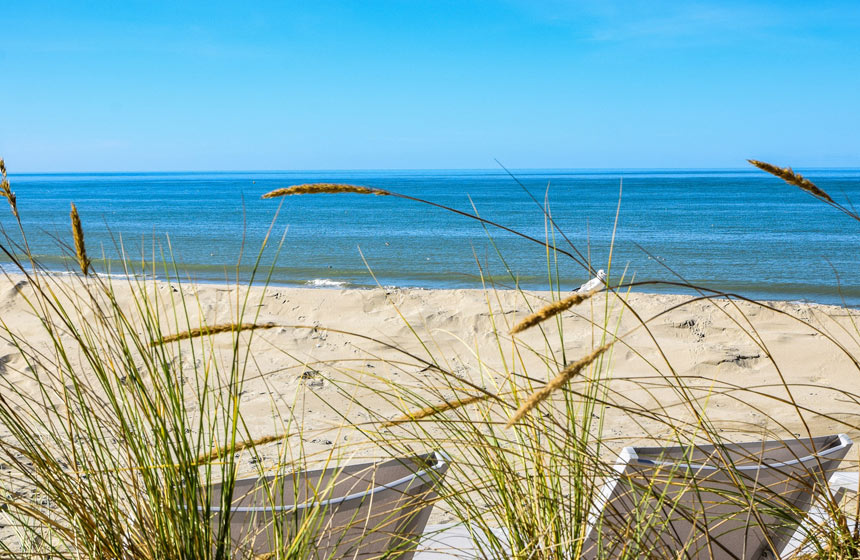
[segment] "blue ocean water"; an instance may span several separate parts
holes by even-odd
[[[121,252],[138,263],[174,259],[182,274],[196,281],[231,281],[248,276],[268,231],[272,233],[269,247],[262,255],[262,269],[276,284],[359,287],[376,285],[436,288],[481,287],[481,277],[504,287],[548,288],[547,251],[539,245],[438,208],[396,198],[348,194],[299,196],[262,201],[261,194],[277,188],[307,182],[345,182],[387,189],[470,212],[539,239],[547,239],[543,209],[503,170],[399,171],[47,174],[10,176],[32,252],[49,268],[65,270],[70,239],[69,204],[76,203],[84,225],[89,252],[102,270],[118,271]],[[695,284],[756,298],[860,304],[860,224],[795,188],[752,168],[745,170],[527,170],[512,173],[542,203],[547,200],[554,220],[580,252],[589,256],[595,268],[607,269],[614,232],[611,268],[615,280],[623,272],[639,281],[684,279]],[[800,169],[808,177],[840,202],[860,201],[860,169]],[[551,269],[563,289],[574,288],[589,278],[582,266],[561,255]],[[0,224],[13,239],[19,239],[11,214],[0,208]],[[641,291],[684,291],[674,287],[644,286]],[[556,234],[557,246],[570,250],[565,240]],[[0,256],[0,266],[9,269],[8,259]],[[276,259],[276,249],[283,235],[283,245]]]

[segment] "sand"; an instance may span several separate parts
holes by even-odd
[[[808,417],[817,432],[845,431],[860,423],[860,407],[845,394],[860,392],[860,371],[851,356],[860,356],[860,336],[852,323],[860,313],[831,306],[801,303],[767,302],[770,309],[749,303],[720,300],[691,301],[691,296],[633,293],[627,297],[629,308],[624,308],[617,297],[600,295],[564,313],[562,344],[555,319],[544,324],[546,337],[536,328],[516,336],[519,343],[535,350],[535,354],[521,353],[526,366],[516,368],[542,380],[554,374],[565,357],[568,362],[583,356],[600,343],[601,324],[624,336],[611,355],[610,373],[626,398],[641,405],[654,398],[643,389],[623,388],[656,377],[694,376],[699,384],[735,385],[768,393],[759,399],[747,393],[742,403],[713,398],[708,407],[718,421],[742,420],[768,427],[751,406],[768,407],[768,412],[792,431],[803,429],[791,408],[775,406],[770,397],[789,397],[780,380],[784,379],[798,403],[835,418]],[[333,407],[343,409],[333,383],[341,370],[393,379],[420,371],[424,365],[385,345],[403,349],[423,359],[434,359],[453,372],[485,387],[501,381],[511,363],[509,328],[551,299],[549,292],[520,293],[512,291],[391,289],[347,290],[276,287],[252,287],[243,321],[304,326],[299,328],[282,327],[254,332],[253,363],[249,364],[244,397],[246,418],[264,435],[272,413],[292,405],[302,393],[322,394]],[[237,295],[246,289],[217,284],[170,286],[158,281],[147,288],[160,296],[164,317],[171,317],[180,289],[190,303],[189,326],[236,322]],[[47,344],[43,330],[27,304],[28,287],[22,276],[0,279],[0,315],[12,331],[34,344]],[[0,373],[13,383],[24,364],[9,343],[0,340]],[[340,424],[329,411],[304,412],[306,425]],[[131,291],[128,283],[114,282],[117,299],[131,307]],[[214,345],[230,351],[230,335],[215,335]],[[548,366],[537,356],[553,354],[559,363]],[[395,367],[385,361],[406,359],[415,365]],[[376,408],[382,416],[397,416],[397,411]],[[650,333],[641,327],[633,312],[648,323]],[[61,285],[71,288],[76,282],[66,278]],[[608,426],[624,436],[624,426]],[[660,404],[670,406],[673,399],[668,396]],[[171,335],[169,323],[162,330]]]
[[[303,426],[300,444],[313,453],[342,448],[346,457],[373,456],[352,424],[377,427],[381,420],[400,416],[409,405],[392,397],[392,382],[447,399],[457,396],[420,360],[435,361],[468,384],[494,390],[502,386],[512,366],[538,381],[550,379],[567,362],[578,359],[600,344],[602,325],[623,336],[611,353],[602,375],[610,377],[610,400],[620,405],[635,406],[692,421],[689,408],[678,404],[678,379],[694,390],[710,420],[731,439],[755,439],[768,432],[784,437],[845,432],[856,439],[860,430],[860,371],[851,356],[860,356],[860,336],[853,325],[860,313],[836,307],[802,303],[770,302],[766,306],[722,300],[691,301],[693,296],[631,293],[624,307],[617,296],[601,294],[563,314],[563,343],[555,319],[517,336],[517,354],[508,331],[516,322],[552,299],[548,292],[521,293],[513,291],[389,289],[347,290],[281,287],[251,288],[243,321],[280,325],[254,332],[240,402],[249,433],[254,438],[281,433],[290,418]],[[180,295],[188,296],[190,326],[236,322],[237,301],[248,289],[215,284],[174,286],[152,281],[145,290],[160,297],[159,310],[169,318]],[[0,279],[0,316],[10,330],[37,347],[48,348],[48,339],[26,302],[30,288],[20,275]],[[667,435],[666,426],[657,421],[632,422],[621,410],[607,410],[604,429],[612,450]],[[0,341],[0,377],[35,395],[36,387],[24,362],[7,340]],[[132,306],[131,288],[119,280],[113,285],[119,302]],[[230,334],[219,334],[209,340],[226,356],[232,351]],[[57,280],[79,298],[85,302],[78,279]],[[164,335],[184,330],[166,320]],[[274,461],[276,444],[271,444],[263,459]],[[177,368],[188,373],[194,364],[182,363]],[[807,411],[800,416],[792,400]],[[433,523],[449,521],[434,515]]]

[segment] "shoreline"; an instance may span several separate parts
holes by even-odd
[[[246,278],[268,231],[273,233],[259,270],[265,276],[274,259],[273,278],[280,286],[301,286],[308,282],[349,282],[348,287],[374,287],[368,266],[382,285],[434,289],[481,288],[481,274],[506,288],[549,289],[547,254],[543,247],[494,229],[485,232],[473,219],[400,201],[347,195],[298,197],[278,202],[260,199],[262,194],[289,184],[325,182],[363,183],[472,213],[472,203],[481,216],[542,241],[546,234],[543,211],[505,173],[412,173],[408,181],[397,172],[304,172],[253,175],[195,175],[94,177],[86,182],[39,176],[13,182],[22,205],[23,225],[34,253],[48,267],[62,271],[66,266],[57,239],[68,241],[68,204],[77,204],[91,255],[109,259],[93,265],[122,271],[121,256],[181,262],[182,274],[202,283],[234,281],[240,254],[239,277]],[[545,190],[557,224],[596,268],[607,268],[610,256],[616,282],[629,264],[627,278],[675,280],[667,266],[695,284],[767,301],[804,301],[860,307],[860,269],[853,258],[856,229],[851,220],[835,217],[832,209],[799,193],[775,196],[773,179],[752,167],[739,175],[702,170],[666,176],[649,172],[626,180],[617,225],[617,243],[612,243],[618,203],[618,183],[604,175],[552,172],[524,175],[524,184],[532,194]],[[822,182],[820,187],[847,200],[857,198],[859,173],[849,170],[821,170],[809,177]],[[589,280],[582,267],[560,255],[551,273],[571,289]],[[650,288],[646,292],[676,293],[682,290]],[[272,242],[286,232],[282,246]],[[800,230],[791,226],[800,220],[806,225]],[[558,249],[570,248],[558,237]]]
[[[356,284],[346,280],[339,280],[332,278],[315,278],[307,280],[291,282],[274,280],[269,282],[257,279],[252,285],[254,289],[261,289],[266,286],[270,288],[289,289],[363,291],[383,290],[416,291],[432,292],[439,291],[470,291],[481,292],[488,290],[549,294],[551,290],[544,288],[514,288],[508,285],[498,284],[487,284],[486,288],[452,286],[454,287],[402,286],[393,284],[373,285]],[[818,306],[855,310],[860,309],[860,302],[853,304],[836,303],[811,299],[799,299],[774,297],[758,298],[739,292],[725,291],[726,295],[712,295],[712,292],[719,291],[714,288],[700,287],[705,295],[713,299],[725,299],[730,296],[736,301],[748,300],[770,305],[779,304]],[[187,286],[247,287],[248,283],[245,279],[219,280],[207,278],[200,281],[190,278],[166,278],[160,275],[137,274],[130,277],[146,282],[167,283],[177,283]],[[633,286],[629,292],[645,296],[661,296],[700,297],[694,288],[688,288],[684,291],[667,289],[663,291],[650,291]],[[49,276],[60,278],[81,277],[79,272],[68,270],[44,270]],[[21,271],[7,271],[8,263],[2,263],[0,267],[0,278],[7,276],[25,278]],[[109,273],[97,272],[98,277],[120,280],[128,278],[124,273]],[[571,294],[581,284],[571,283],[569,290],[561,289],[561,297]],[[618,291],[623,291],[628,288],[623,286]]]

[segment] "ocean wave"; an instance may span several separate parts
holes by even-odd
[[[109,273],[98,270],[93,270],[89,275],[104,278],[109,278],[119,280],[131,278],[137,279],[154,280],[159,278],[150,274],[117,272]],[[39,267],[39,275],[59,278],[72,277],[78,277],[82,276],[81,272],[77,270],[62,269],[56,268],[43,268]],[[8,275],[25,274],[33,274],[33,268],[26,264],[23,270],[19,267],[13,264],[7,263],[0,263],[0,275],[10,274]]]
[[[346,281],[339,281],[330,279],[322,278],[307,280],[304,284],[311,287],[332,288],[345,287],[350,283]]]

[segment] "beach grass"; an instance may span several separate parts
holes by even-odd
[[[548,207],[536,205],[547,226],[542,240],[478,216],[398,193],[355,185],[315,184],[278,189],[265,197],[346,193],[384,195],[454,213],[482,224],[492,244],[494,229],[512,233],[547,254],[548,300],[518,290],[525,317],[509,314],[495,285],[484,285],[490,355],[463,339],[464,359],[439,353],[434,335],[409,322],[391,298],[387,303],[415,335],[413,347],[393,345],[366,333],[337,331],[358,345],[365,344],[375,363],[400,373],[395,378],[333,359],[325,363],[334,374],[325,377],[341,400],[321,403],[340,415],[356,444],[381,458],[440,449],[452,456],[449,476],[439,481],[437,509],[470,531],[481,558],[666,558],[650,539],[662,513],[645,510],[623,529],[624,546],[588,549],[588,533],[604,520],[594,512],[604,483],[613,476],[621,447],[635,443],[657,445],[726,444],[736,440],[791,437],[793,425],[803,426],[802,438],[816,436],[809,419],[827,416],[846,431],[858,433],[860,422],[800,404],[788,370],[769,350],[743,303],[769,309],[773,306],[671,280],[665,284],[696,293],[694,297],[646,316],[631,303],[630,291],[645,286],[607,264],[605,285],[588,293],[567,295],[556,278],[558,258],[566,258],[591,275],[596,267],[556,224]],[[280,410],[268,435],[252,432],[243,413],[243,395],[258,344],[277,329],[324,332],[327,326],[263,320],[258,313],[268,278],[258,267],[247,286],[235,286],[229,322],[205,322],[205,304],[184,281],[169,255],[150,255],[148,269],[129,261],[118,277],[99,273],[85,244],[86,226],[72,205],[69,247],[78,270],[63,279],[42,268],[28,247],[4,164],[0,166],[3,193],[20,234],[4,231],[0,248],[24,281],[17,289],[40,326],[42,345],[20,335],[15,317],[0,316],[0,336],[22,359],[14,383],[0,375],[1,512],[15,537],[0,541],[0,551],[9,557],[128,559],[235,557],[228,516],[214,514],[214,507],[229,509],[236,478],[276,473],[284,477],[313,466],[341,464],[352,458],[353,444],[333,445],[322,453],[306,450],[310,435],[295,410]],[[779,372],[777,385],[744,387],[678,370],[653,326],[662,316],[697,302],[728,318]],[[824,522],[803,524],[802,557],[834,560],[859,557],[858,501],[847,504],[823,480],[809,480],[809,490],[820,494]],[[276,558],[312,558],[324,515],[319,511],[304,518],[295,532],[276,532]],[[794,412],[793,422],[764,408],[765,424],[739,421],[731,431],[715,418],[715,400],[754,401]],[[755,498],[740,481],[735,492],[752,526],[775,512],[787,522],[803,522],[803,513],[790,504]],[[852,211],[791,170],[754,163],[848,215]],[[643,355],[653,375],[632,377],[613,367],[616,351]],[[819,328],[817,334],[843,350],[860,372],[860,360],[842,338]],[[566,332],[572,314],[589,324],[588,334]],[[360,396],[372,393],[386,405],[369,407]],[[653,397],[642,403],[630,397],[632,388]],[[264,447],[276,457],[267,461],[258,451]],[[214,483],[226,488],[219,496],[210,493]],[[731,473],[735,466],[725,460],[720,467]],[[469,362],[467,373],[451,364]],[[847,334],[860,341],[856,326]],[[669,509],[681,507],[666,496]],[[263,291],[249,289],[258,280]],[[621,434],[609,427],[626,426]]]

